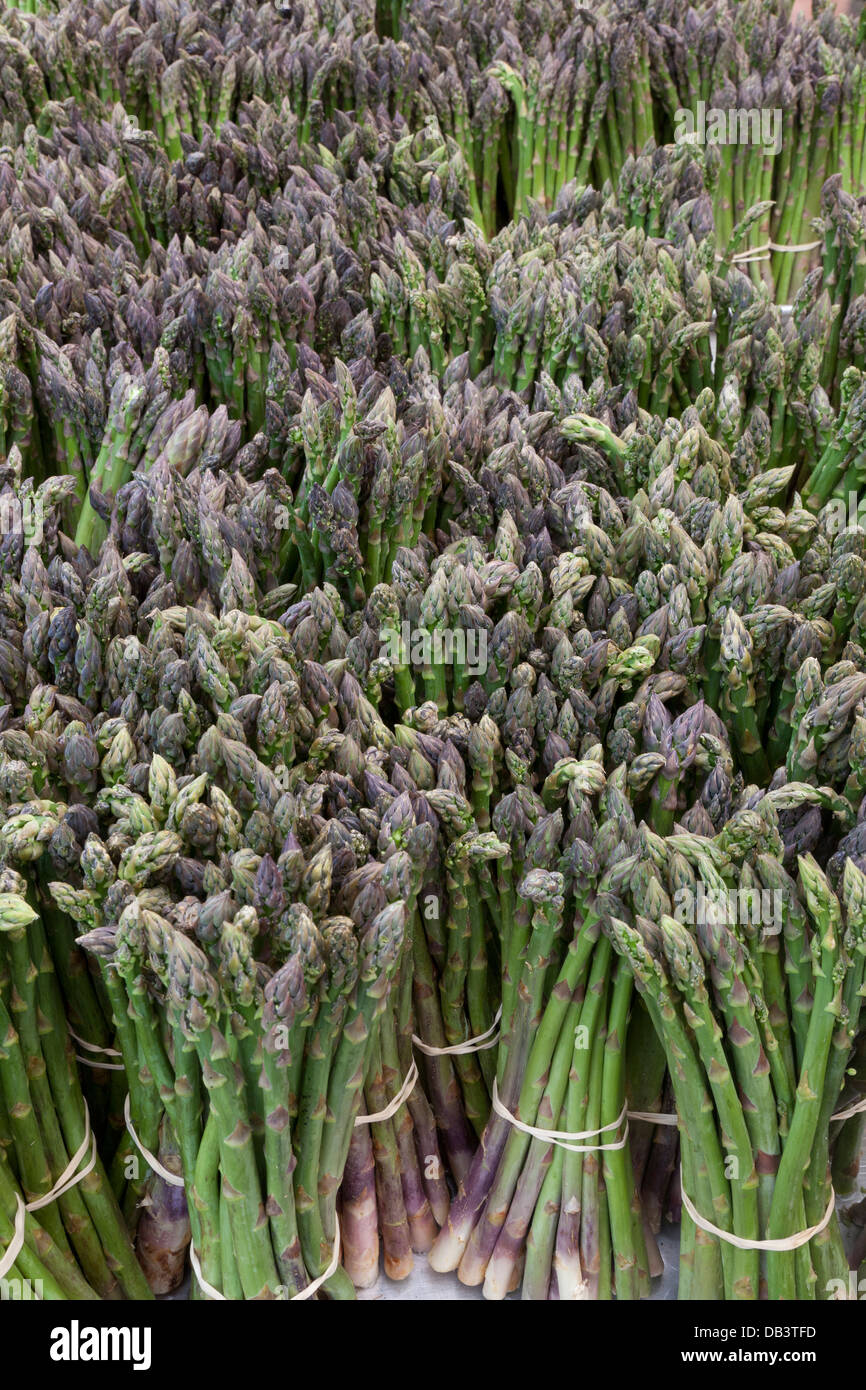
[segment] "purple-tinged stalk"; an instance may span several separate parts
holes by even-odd
[[[515,1021],[501,1091],[501,1100],[506,1110],[516,1106],[520,1097],[526,1063],[532,1043],[542,1025],[545,975],[553,959],[555,944],[561,928],[563,879],[560,875],[533,869],[520,884],[519,893],[533,904],[532,931],[515,1007]],[[458,1268],[496,1177],[502,1155],[513,1129],[499,1113],[494,1113],[486,1126],[463,1189],[452,1204],[447,1221],[430,1252],[430,1266],[439,1273]],[[543,1043],[551,1052],[555,1039]]]
[[[340,1191],[340,1223],[343,1266],[356,1289],[372,1288],[378,1278],[380,1245],[375,1166],[370,1127],[364,1124],[355,1128],[351,1139]]]

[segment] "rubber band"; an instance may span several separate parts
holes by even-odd
[[[675,1114],[637,1111],[628,1110],[628,1119],[650,1122],[663,1125],[677,1125],[679,1117]],[[866,1097],[840,1111],[830,1116],[830,1123],[843,1121],[859,1113],[866,1112]]]
[[[116,1049],[93,1044],[85,1040],[75,1033],[71,1026],[67,1025],[67,1030],[71,1038],[88,1052],[101,1053],[107,1056],[116,1057],[122,1057],[122,1053]]]
[[[126,1128],[136,1146],[152,1170],[165,1181],[172,1186],[184,1187],[185,1183],[183,1178],[172,1173],[162,1165],[159,1161],[143,1144],[139,1138],[131,1122],[130,1105],[130,1098],[127,1094],[124,1104],[124,1119]]]
[[[682,1203],[695,1225],[738,1249],[777,1252],[793,1251],[805,1245],[825,1228],[832,1216],[835,1205],[835,1191],[831,1189],[831,1194],[827,1209],[821,1221],[814,1226],[789,1237],[751,1241],[723,1230],[703,1218],[690,1199],[682,1181],[682,1170],[680,1170],[681,1196]]]
[[[775,252],[797,254],[819,248],[824,242],[820,239],[808,243],[785,245],[778,244],[770,241],[766,244],[768,249]]]
[[[680,1122],[677,1114],[652,1112],[634,1111],[628,1110],[627,1115],[630,1120],[644,1121],[662,1125],[676,1125]]]
[[[17,1208],[13,1236],[7,1251],[0,1261],[0,1279],[4,1278],[15,1263],[24,1244],[26,1216],[53,1203],[79,1183],[94,1169],[98,1156],[96,1137],[92,1134],[89,1110],[85,1101],[85,1137],[75,1154],[49,1192],[25,1205],[20,1196],[16,1194]],[[79,1165],[87,1153],[88,1146],[92,1148],[90,1160],[84,1168],[78,1171]]]
[[[337,1220],[333,1252],[331,1261],[325,1272],[314,1280],[308,1287],[292,1296],[288,1301],[303,1301],[310,1298],[335,1274],[340,1262],[341,1244],[341,1238],[339,1220]]]
[[[75,1053],[75,1059],[81,1064],[89,1067],[93,1069],[106,1070],[125,1071],[125,1066],[122,1064],[101,1062],[92,1060]]]
[[[373,1114],[361,1115],[357,1116],[354,1121],[354,1126],[383,1122],[390,1118],[399,1110],[413,1090],[419,1076],[417,1064],[413,1061],[405,1079],[399,1091],[386,1108]]]
[[[24,1245],[25,1234],[26,1208],[20,1196],[16,1193],[17,1210],[13,1230],[13,1236],[7,1249],[0,1261],[0,1279],[4,1279],[8,1273],[13,1267]]]
[[[490,1028],[481,1034],[469,1039],[465,1042],[440,1048],[428,1044],[416,1035],[412,1034],[412,1041],[419,1050],[429,1056],[452,1055],[465,1055],[475,1052],[489,1049],[497,1045],[499,1040],[499,1024],[502,1012],[501,1005]]]
[[[64,1195],[84,1179],[95,1167],[98,1156],[96,1136],[92,1134],[89,1110],[85,1101],[85,1137],[76,1153],[48,1193],[26,1204],[26,1212],[35,1212],[49,1205]],[[91,1146],[91,1156],[86,1166],[79,1171],[79,1166],[87,1152]]]
[[[42,1197],[27,1204],[27,1212],[35,1212],[57,1200],[71,1190],[93,1171],[99,1158],[95,1135],[89,1134],[83,1146],[85,1151],[89,1144],[91,1148],[91,1155],[86,1167],[76,1172],[77,1164],[84,1155],[80,1149],[67,1168],[49,1192]]]
[[[743,264],[755,259],[766,260],[770,259],[770,252],[785,254],[801,254],[818,248],[824,244],[820,239],[807,243],[784,245],[768,241],[756,247],[743,249],[730,255],[717,252],[716,259],[721,262],[729,261],[733,264]]]
[[[855,1115],[866,1111],[866,1097],[830,1117],[830,1122],[843,1121]]]
[[[509,1122],[513,1127],[532,1137],[575,1153],[620,1150],[624,1148],[628,1140],[628,1129],[627,1110],[624,1106],[616,1120],[596,1129],[574,1132],[541,1129],[524,1123],[515,1116],[499,1100],[496,1080],[494,1079],[491,1102],[494,1111]],[[625,1120],[625,1130],[621,1139],[614,1143],[586,1145],[573,1143],[568,1141],[593,1137],[619,1128]]]
[[[190,1242],[188,1252],[191,1266],[197,1282],[201,1290],[210,1298],[217,1301],[228,1301],[225,1296],[205,1279],[202,1273],[200,1263],[193,1244]]]

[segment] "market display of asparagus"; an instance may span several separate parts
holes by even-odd
[[[866,29],[824,5],[803,23],[784,4],[529,4],[385,3],[30,3],[0,17],[0,1281],[43,1300],[144,1300],[185,1287],[194,1300],[343,1300],[423,1263],[497,1298],[573,1301],[649,1298],[664,1266],[659,1233],[679,1223],[678,1296],[684,1300],[845,1299],[864,1254],[857,1190],[866,1103],[866,537],[861,507],[866,490]],[[779,119],[770,136],[710,139],[710,121],[753,111]]]
[[[864,29],[857,21],[816,0],[812,24],[793,23],[785,0],[769,4],[615,0],[578,10],[557,0],[531,5],[509,0],[488,6],[383,2],[226,3],[204,7],[183,6],[183,43],[176,42],[181,10],[163,3],[44,3],[35,0],[5,12],[3,111],[17,137],[42,115],[46,101],[73,97],[84,111],[118,104],[155,135],[173,161],[186,156],[185,138],[197,142],[237,116],[251,100],[291,108],[308,140],[347,111],[360,121],[388,112],[417,132],[433,119],[462,152],[469,174],[466,190],[476,223],[488,236],[535,201],[550,207],[567,182],[613,183],[647,143],[697,138],[713,153],[712,194],[720,245],[724,248],[743,215],[757,206],[750,273],[777,286],[778,302],[786,302],[806,271],[825,178],[838,171],[848,192],[860,193],[866,179]]]

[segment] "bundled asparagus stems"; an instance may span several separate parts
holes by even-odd
[[[780,6],[607,2],[590,13],[559,4],[217,4],[74,2],[7,9],[0,24],[0,812],[0,1271],[38,1298],[144,1298],[190,1281],[194,1299],[348,1299],[384,1274],[404,1280],[418,1257],[501,1300],[646,1298],[662,1266],[656,1237],[669,1214],[681,1220],[680,1298],[814,1300],[849,1288],[837,1199],[853,1188],[862,1140],[866,740],[866,547],[859,509],[864,480],[864,29],[825,6],[802,26]]]
[[[800,895],[794,883],[771,890],[783,895],[785,972],[780,968],[778,939],[754,931],[752,952],[720,903],[758,896],[763,890],[759,871],[745,874],[749,887],[729,886],[734,875],[728,865],[719,875],[720,892],[693,932],[662,912],[658,923],[636,913],[632,925],[613,917],[609,926],[616,948],[630,961],[668,1053],[683,1141],[683,1181],[690,1198],[684,1232],[681,1296],[754,1299],[765,1282],[770,1297],[825,1298],[847,1268],[828,1173],[829,1122],[841,1094],[844,1067],[857,1026],[862,975],[862,873],[847,860],[842,896],[846,911],[844,928],[840,903],[811,856],[800,859]],[[705,873],[701,839],[680,835],[686,860]],[[714,1226],[754,1244],[744,1249],[713,1245]],[[780,1242],[814,1231],[814,1238],[761,1254],[760,1239]],[[764,852],[758,859],[769,879],[778,860]],[[792,958],[799,947],[802,965],[797,971]]]
[[[27,1208],[23,1242],[14,1261],[12,1278],[21,1276],[48,1298],[148,1298],[150,1289],[135,1259],[127,1228],[98,1154],[66,1024],[66,1013],[39,914],[27,900],[27,883],[11,869],[6,869],[1,900],[3,961],[0,1027],[2,1038],[0,1077],[9,1141],[2,1149],[1,1182],[5,1247],[11,1249],[16,1221]],[[20,852],[26,861],[29,851],[19,838]],[[6,837],[14,842],[20,824]]]

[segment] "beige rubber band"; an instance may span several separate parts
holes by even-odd
[[[745,249],[738,252],[735,252],[730,255],[726,255],[719,252],[716,253],[716,261],[720,263],[730,262],[731,264],[736,265],[750,258],[753,253],[750,249]],[[769,259],[769,252],[762,258]],[[755,248],[757,252],[763,248]]]
[[[799,254],[816,249],[823,245],[823,240],[816,240],[808,243],[784,245],[769,241],[753,248],[746,248],[729,256],[716,252],[716,259],[722,262],[730,260],[732,264],[747,263],[752,260],[765,260],[770,259],[770,252],[789,254]]]
[[[751,1241],[725,1231],[704,1219],[689,1198],[682,1181],[682,1170],[680,1170],[682,1204],[696,1226],[739,1249],[778,1252],[793,1251],[807,1244],[811,1239],[822,1231],[830,1221],[835,1205],[835,1191],[831,1190],[830,1200],[826,1212],[819,1223],[790,1237]]]
[[[413,1090],[419,1076],[417,1064],[413,1061],[405,1079],[399,1091],[386,1108],[373,1114],[361,1115],[357,1116],[354,1121],[354,1126],[383,1122],[390,1118],[399,1110]]]
[[[292,1296],[288,1301],[303,1301],[312,1297],[334,1274],[339,1266],[341,1249],[341,1238],[339,1220],[337,1220],[333,1252],[331,1261],[325,1272],[311,1283],[307,1288]]]
[[[89,1110],[85,1101],[86,1126],[84,1139],[78,1150],[48,1193],[34,1200],[26,1205],[26,1212],[35,1212],[51,1204],[83,1180],[95,1167],[98,1155],[95,1135],[92,1135]],[[92,1150],[89,1162],[79,1172],[79,1166],[87,1152],[89,1146]]]
[[[857,1114],[866,1111],[866,1097],[830,1117],[830,1122],[841,1121],[845,1120]]]
[[[90,1043],[79,1036],[71,1027],[67,1025],[67,1030],[70,1037],[88,1052],[97,1053],[113,1057],[122,1057],[122,1053],[116,1049],[104,1047]]]
[[[124,1103],[124,1119],[127,1131],[138,1149],[153,1171],[171,1186],[185,1187],[184,1179],[166,1169],[159,1161],[143,1144],[139,1138],[131,1122],[130,1105],[130,1098],[128,1093]]]
[[[494,1111],[509,1122],[516,1129],[544,1142],[548,1142],[572,1152],[592,1152],[623,1149],[628,1141],[628,1123],[625,1105],[616,1120],[596,1129],[578,1132],[546,1130],[526,1124],[513,1115],[499,1100],[497,1084],[494,1078],[491,1102]],[[621,1139],[615,1143],[586,1145],[573,1143],[569,1141],[593,1137],[619,1128],[625,1120],[625,1131]]]
[[[784,245],[778,244],[771,241],[767,242],[767,248],[772,251],[776,252],[796,254],[819,248],[824,242],[820,239],[808,243]]]
[[[228,1301],[225,1296],[205,1279],[202,1273],[200,1264],[194,1246],[191,1241],[188,1252],[191,1266],[198,1284],[202,1291],[210,1298],[217,1301]]]
[[[102,1047],[91,1043],[82,1038],[67,1024],[67,1030],[71,1038],[81,1047],[90,1053],[99,1054],[108,1057],[122,1057],[122,1053],[115,1049]],[[79,1053],[75,1053],[75,1057],[78,1062],[93,1069],[123,1071],[126,1067],[121,1063],[115,1063],[99,1061],[83,1056]]]
[[[630,1120],[644,1121],[662,1125],[677,1125],[679,1121],[676,1114],[652,1112],[634,1111],[628,1110],[627,1115]]]
[[[628,1110],[628,1119],[651,1122],[664,1125],[678,1125],[678,1116],[674,1114],[652,1112],[634,1111]],[[834,1114],[829,1118],[831,1123],[844,1120],[850,1118],[856,1114],[866,1112],[866,1097],[841,1111]]]
[[[17,1207],[12,1239],[4,1255],[0,1261],[0,1279],[4,1279],[15,1263],[24,1245],[26,1214],[26,1208],[20,1196],[16,1194]]]
[[[123,1064],[99,1062],[85,1057],[75,1052],[75,1057],[78,1062],[93,1069],[123,1071],[126,1069]]]
[[[499,1042],[499,1023],[501,1018],[502,1010],[501,1005],[490,1028],[483,1033],[462,1043],[440,1048],[428,1044],[416,1035],[412,1034],[412,1041],[419,1050],[429,1056],[452,1055],[465,1055],[494,1047]]]

